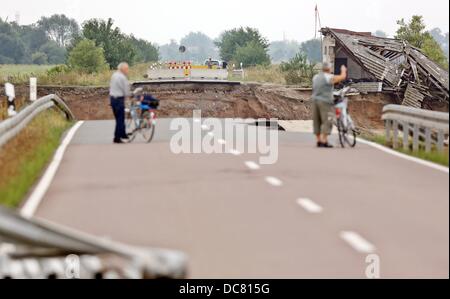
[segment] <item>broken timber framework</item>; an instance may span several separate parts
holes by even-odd
[[[334,54],[338,51],[343,51],[357,64],[362,68],[363,72],[368,73],[370,78],[363,78],[369,82],[382,82],[384,90],[403,94],[403,105],[422,108],[425,100],[445,102],[449,102],[449,73],[427,57],[417,48],[402,40],[376,37],[367,32],[356,32],[340,29],[322,28],[321,32],[324,38],[332,41],[330,49],[325,49],[324,53],[327,54],[334,49]],[[324,62],[328,56],[328,62],[334,63],[334,57],[324,55]]]

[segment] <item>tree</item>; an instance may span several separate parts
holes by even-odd
[[[182,60],[182,56],[180,52],[179,51],[180,44],[176,43],[178,42],[172,39],[168,44],[163,45],[159,48],[160,56],[161,54],[161,59],[165,61],[175,61]]]
[[[33,54],[32,55],[32,63],[34,64],[41,65],[48,64],[48,58],[46,54],[42,52],[37,52]]]
[[[89,73],[95,73],[103,70],[108,68],[105,58],[103,49],[96,46],[94,41],[85,39],[78,42],[76,46],[73,48],[69,54],[68,61],[69,66],[73,69],[84,72]]]
[[[130,41],[134,48],[136,52],[135,62],[154,62],[159,60],[159,52],[157,47],[150,42],[147,41],[143,39],[138,39],[133,36],[130,36]]]
[[[300,47],[300,51],[306,55],[306,57],[310,63],[315,64],[322,61],[322,45],[320,39],[312,39],[301,43]]]
[[[275,41],[270,44],[268,50],[268,52],[270,56],[273,63],[277,63],[286,62],[288,61],[295,56],[298,51],[300,44],[296,41],[291,41],[285,40],[287,41]]]
[[[423,53],[432,60],[444,68],[448,68],[448,60],[439,44],[436,41],[429,32],[425,30],[426,28],[422,16],[415,15],[408,23],[403,19],[396,22],[399,26],[396,34],[396,38],[407,41],[413,46],[422,50]]]
[[[381,30],[377,30],[372,34],[377,37],[386,38],[388,37],[386,33],[387,32],[385,32]]]
[[[129,38],[122,33],[118,27],[114,27],[113,21],[110,17],[107,21],[96,19],[87,20],[83,25],[82,34],[83,38],[94,41],[96,46],[103,48],[106,61],[109,64],[111,68],[115,68],[120,62],[125,61],[132,65],[135,61],[136,55],[136,50]]]
[[[443,52],[442,48],[441,47],[434,38],[431,37],[424,40],[423,44],[421,49],[426,56],[438,64],[445,69],[448,69],[448,59]]]
[[[20,26],[17,30],[21,40],[22,40],[29,52],[32,53],[39,51],[40,47],[49,41],[45,31],[37,26],[35,25],[29,25],[27,26]]]
[[[216,46],[211,38],[205,34],[201,32],[191,32],[185,36],[181,39],[180,44],[187,48],[186,53],[182,55],[184,59],[196,62],[197,63],[202,63],[210,57],[215,59],[218,55],[218,52]]]
[[[19,64],[28,62],[26,59],[26,48],[23,42],[15,35],[8,35],[4,33],[0,33],[0,54],[3,58],[3,60],[7,60],[10,64],[11,63]]]
[[[65,48],[60,47],[53,41],[49,41],[43,45],[39,48],[39,52],[45,53],[47,56],[49,65],[50,64],[61,64],[65,63],[66,59],[66,56],[67,52]]]
[[[270,65],[270,58],[268,54],[266,49],[260,44],[255,40],[248,43],[244,46],[237,49],[235,54],[232,60],[238,63],[242,63],[246,67],[250,66],[263,65]]]
[[[237,28],[223,32],[220,37],[218,42],[216,44],[220,50],[220,55],[223,60],[227,61],[231,61],[236,60],[234,56],[235,56],[238,49],[247,46],[251,41],[254,45],[258,44],[266,53],[269,46],[268,41],[260,34],[258,30],[253,28],[247,27],[245,28],[241,27]]]
[[[448,59],[449,55],[449,34],[448,32],[444,34],[440,28],[435,28],[431,30],[430,29],[430,33],[433,37],[440,45],[444,52]]]
[[[56,14],[49,17],[42,17],[38,22],[38,26],[44,30],[49,38],[57,43],[61,47],[65,47],[69,46],[74,39],[78,36],[79,32],[79,26],[76,20],[68,18],[63,14]]]

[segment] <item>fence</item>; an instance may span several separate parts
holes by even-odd
[[[388,105],[383,108],[383,113],[382,118],[385,122],[386,136],[388,141],[392,140],[394,148],[398,148],[400,143],[399,132],[402,131],[402,143],[404,149],[409,149],[410,143],[410,138],[412,138],[412,147],[414,151],[418,151],[422,141],[425,145],[425,151],[430,152],[434,145],[437,150],[442,152],[448,143],[449,127],[449,113],[439,112],[396,105]]]

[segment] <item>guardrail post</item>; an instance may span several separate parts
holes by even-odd
[[[430,128],[426,128],[425,131],[425,149],[427,153],[431,152],[431,145],[432,141],[431,134],[431,130]]]
[[[391,135],[392,125],[392,121],[390,120],[386,120],[385,122],[386,136],[386,140],[387,142],[391,142]]]
[[[392,121],[393,127],[393,147],[394,149],[398,148],[398,122],[395,120]]]
[[[437,136],[437,150],[441,152],[444,151],[444,137],[445,139],[444,135],[445,135],[443,131],[441,130],[439,130]]]
[[[387,140],[390,141],[392,133],[393,140],[392,145],[394,149],[398,149],[399,145],[399,130],[402,130],[403,135],[402,140],[404,150],[410,150],[410,137],[412,144],[412,151],[419,151],[421,148],[421,142],[424,138],[426,152],[430,152],[436,148],[437,151],[444,152],[446,145],[446,137],[449,133],[448,125],[449,117],[448,113],[427,110],[396,105],[386,105],[383,109],[383,114],[382,118],[385,122],[385,127]]]
[[[414,126],[413,137],[413,151],[418,151],[419,149],[419,139],[420,129],[419,125],[415,124]]]
[[[408,150],[409,148],[409,124],[407,122],[403,122],[402,124],[403,128],[403,148],[404,150]]]
[[[33,102],[37,100],[37,78],[33,77],[31,77],[30,80],[30,101],[32,101]]]

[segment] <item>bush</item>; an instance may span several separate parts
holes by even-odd
[[[313,64],[309,62],[306,55],[302,53],[299,53],[294,57],[287,63],[282,63],[280,67],[282,72],[284,73],[285,79],[287,84],[305,84],[310,85],[313,77],[315,73]]]
[[[69,67],[75,70],[91,74],[99,72],[104,70],[109,67],[106,62],[103,49],[99,47],[96,47],[94,41],[84,39],[77,43],[77,45],[73,48],[69,54],[68,63]]]
[[[53,65],[54,64],[61,64],[65,63],[66,57],[66,49],[58,46],[55,42],[51,41],[49,41],[40,47],[39,51],[44,53],[47,55],[48,59],[48,63]]]
[[[70,68],[66,65],[58,65],[51,68],[47,71],[47,76],[52,76],[61,75],[66,73],[69,72]]]
[[[246,67],[250,66],[263,65],[270,65],[270,58],[268,54],[266,49],[258,43],[253,40],[246,45],[237,49],[236,53],[233,58],[234,61],[239,64],[242,63]]]

